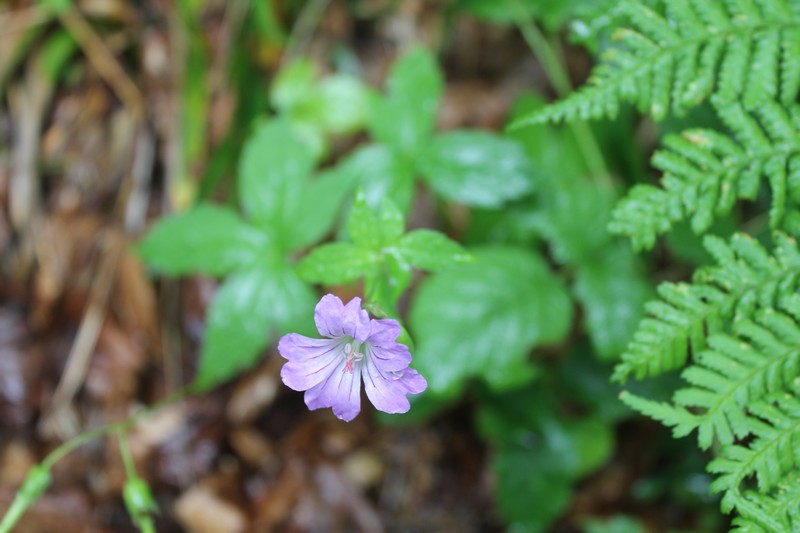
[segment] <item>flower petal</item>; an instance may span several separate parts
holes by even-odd
[[[401,344],[393,343],[393,345],[375,346],[370,343],[365,344],[363,348],[369,360],[383,373],[397,372],[406,369],[410,364],[412,357],[407,346]]]
[[[399,384],[399,380],[391,373],[385,373],[375,366],[371,360],[363,364],[363,375],[366,393],[369,399],[378,410],[388,413],[406,413],[410,408],[410,404],[406,396],[408,391]]]
[[[322,297],[315,309],[315,323],[320,334],[326,337],[333,338],[345,336],[350,336],[359,342],[364,342],[369,335],[370,329],[370,320],[367,312],[361,308],[361,299],[357,297],[353,298],[346,306],[336,295],[329,294]]]
[[[346,360],[342,358],[340,362],[325,380],[306,391],[305,396],[305,404],[312,410],[328,407],[332,407],[334,415],[345,421],[351,421],[360,411],[361,365],[353,365],[353,372],[345,371]]]
[[[281,338],[278,345],[278,352],[289,361],[281,369],[281,380],[289,387],[298,391],[304,391],[316,385],[326,379],[344,357],[343,352],[345,341],[338,339],[313,339],[297,334],[288,334]]]
[[[369,344],[380,346],[396,344],[397,339],[401,333],[402,329],[398,321],[391,319],[373,319],[371,322],[370,332],[369,336],[366,340]]]
[[[414,394],[418,394],[424,391],[427,387],[427,380],[414,369],[408,368],[397,381],[398,386],[402,387],[407,393]]]

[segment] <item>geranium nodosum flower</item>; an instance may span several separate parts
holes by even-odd
[[[367,396],[376,408],[387,413],[405,413],[411,408],[406,394],[416,394],[425,390],[428,382],[416,371],[408,367],[412,358],[407,347],[396,342],[401,330],[399,323],[391,319],[370,319],[366,311],[362,309],[360,298],[354,298],[345,306],[337,296],[328,294],[321,299],[315,309],[315,320],[318,331],[326,339],[313,339],[294,333],[283,336],[279,341],[278,350],[288,361],[282,368],[281,375],[283,382],[292,389],[305,392],[305,401],[310,410],[332,406],[334,414],[342,420],[350,421],[359,413],[361,384],[363,378]]]

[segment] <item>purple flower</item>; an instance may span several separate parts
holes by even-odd
[[[282,368],[281,375],[283,382],[292,389],[305,392],[305,401],[310,410],[332,406],[335,416],[350,422],[360,411],[360,395],[362,376],[367,396],[376,408],[387,413],[406,413],[411,407],[406,395],[420,393],[426,389],[428,383],[417,371],[410,369],[411,355],[407,347],[396,342],[401,330],[399,323],[391,319],[370,319],[366,311],[361,308],[361,298],[354,298],[345,306],[337,296],[328,294],[321,299],[315,309],[315,320],[318,331],[326,339],[313,339],[294,333],[283,336],[279,341],[278,352],[289,361]]]

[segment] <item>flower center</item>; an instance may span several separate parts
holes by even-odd
[[[353,341],[345,344],[343,352],[343,356],[346,358],[346,362],[342,372],[348,372],[353,373],[353,366],[354,362],[360,362],[364,357],[364,353],[361,352],[361,343]]]

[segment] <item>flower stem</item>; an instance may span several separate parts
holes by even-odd
[[[531,20],[519,0],[508,0],[510,7],[515,10],[515,16],[516,24],[526,42],[540,63],[547,77],[559,98],[564,98],[572,91],[572,87],[561,61],[548,40]],[[613,184],[601,150],[593,133],[586,122],[582,120],[574,120],[568,124],[574,135],[593,178],[601,185],[612,188]]]
[[[194,390],[190,386],[179,390],[125,420],[111,423],[78,435],[64,442],[46,456],[39,465],[35,465],[30,471],[11,504],[0,522],[0,533],[10,533],[27,509],[32,506],[49,484],[52,467],[59,461],[74,450],[95,439],[114,432],[123,432],[128,430],[140,420],[166,406],[182,400]],[[132,469],[133,463],[129,451],[123,451],[122,444],[120,448],[127,473],[129,468],[128,460]],[[144,523],[141,530],[147,533],[154,532],[151,523],[149,530]]]

